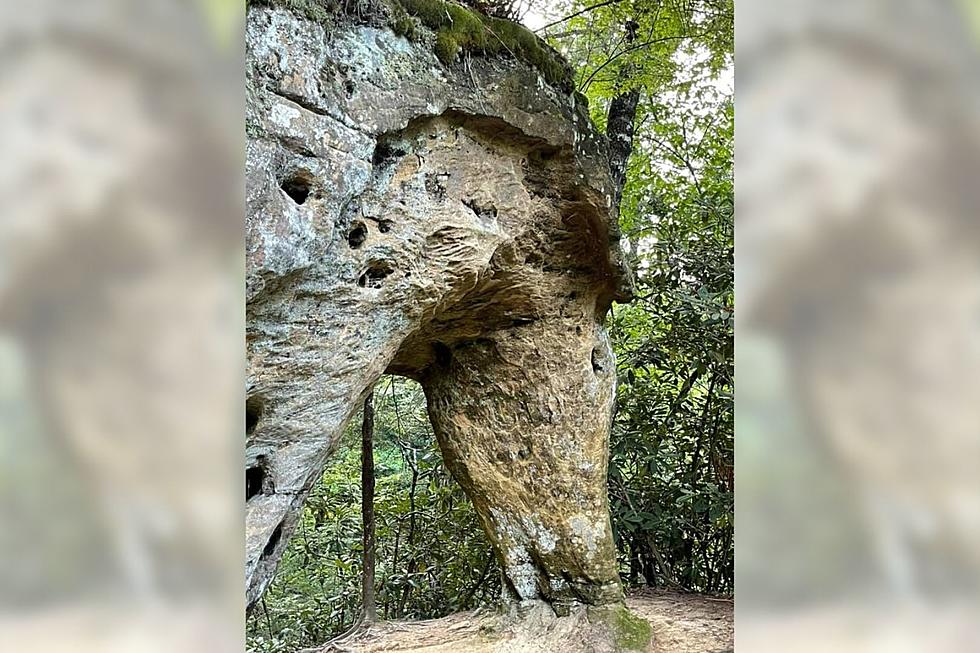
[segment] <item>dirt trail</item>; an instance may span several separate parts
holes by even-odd
[[[651,653],[721,653],[734,650],[734,601],[693,594],[657,591],[643,591],[627,599],[628,607],[651,623],[654,633],[654,646],[650,649]]]
[[[552,620],[548,623],[533,623],[528,626],[548,635],[527,637],[522,633],[516,636],[490,639],[486,633],[493,616],[486,611],[457,613],[443,618],[425,621],[388,622],[380,624],[319,650],[323,653],[567,653],[580,650],[591,650],[585,642],[573,647],[574,625],[571,620]],[[733,650],[734,642],[733,604],[731,600],[665,591],[646,590],[632,595],[627,600],[628,607],[652,625],[654,642],[648,653],[725,653]]]

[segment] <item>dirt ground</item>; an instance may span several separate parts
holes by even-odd
[[[650,653],[722,653],[734,650],[734,601],[692,594],[661,591],[644,591],[627,598],[627,605],[651,624],[654,632],[654,646],[650,649]]]
[[[580,651],[604,651],[603,646],[592,647],[582,640],[580,626],[571,619],[542,619],[530,625],[531,637],[524,632],[489,638],[486,630],[494,618],[491,613],[477,611],[457,613],[440,619],[410,622],[386,622],[336,641],[318,651],[325,653],[574,653]],[[648,653],[724,653],[733,651],[734,641],[733,601],[698,595],[663,591],[646,590],[634,594],[627,599],[627,606],[651,624],[653,631],[653,644]]]

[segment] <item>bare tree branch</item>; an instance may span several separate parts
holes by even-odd
[[[626,48],[615,54],[608,59],[593,71],[580,87],[580,90],[584,92],[595,76],[597,74],[607,66],[620,57],[631,52],[659,43],[675,40],[681,40],[703,36],[703,34],[688,34],[684,35],[669,36],[651,40]]]
[[[535,34],[541,32],[549,28],[567,21],[578,16],[598,8],[622,2],[624,0],[605,0],[605,1],[586,7],[580,10],[535,30]]]

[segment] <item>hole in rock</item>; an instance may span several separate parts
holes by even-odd
[[[559,151],[558,149],[552,148],[543,148],[538,151],[538,155],[541,160],[545,161],[549,161],[555,158]]]
[[[438,199],[443,199],[446,195],[446,183],[450,176],[448,173],[427,173],[425,177],[425,187],[427,192],[432,196]]]
[[[436,616],[496,603],[501,591],[498,565],[469,498],[448,469],[429,420],[426,397],[420,384],[403,376],[385,375],[374,385],[374,459],[377,481],[375,492],[376,579],[404,577],[407,570],[415,570],[423,580],[415,585],[388,585],[393,599],[388,607],[390,619],[406,619],[437,607]],[[266,550],[269,562],[281,551],[280,569],[289,571],[276,576],[276,595],[308,596],[311,591],[322,597],[325,587],[330,596],[341,597],[351,582],[362,577],[362,547],[360,484],[363,417],[358,409],[349,421],[333,455],[327,460],[322,474],[312,488],[297,518],[300,525],[291,534],[273,533]],[[347,602],[348,614],[360,612],[359,593]],[[305,616],[310,628],[320,626],[321,613]],[[446,595],[458,596],[465,604],[447,603]],[[336,625],[338,634],[349,627],[350,622]],[[379,597],[378,611],[384,614],[383,598]],[[343,569],[336,563],[339,557],[344,561]]]
[[[377,143],[372,156],[372,161],[373,165],[377,166],[385,164],[392,160],[405,155],[407,152],[403,149],[395,146],[390,143],[381,141]]]
[[[602,358],[601,354],[597,348],[593,348],[591,356],[591,363],[594,373],[598,373],[603,371]]]
[[[476,200],[468,199],[464,199],[463,204],[479,217],[481,220],[488,220],[495,219],[498,214],[497,208],[492,204],[485,204],[480,203]]]
[[[367,239],[367,228],[363,222],[357,221],[352,226],[351,230],[348,232],[347,239],[349,246],[353,249],[359,249]]]
[[[367,270],[358,278],[358,285],[363,288],[380,288],[384,279],[390,275],[394,270],[390,263],[383,261],[375,261],[370,263]]]
[[[254,432],[261,417],[264,406],[262,400],[256,396],[246,398],[245,411],[245,427],[246,435],[250,435]]]
[[[392,228],[394,223],[389,220],[381,220],[378,224],[378,228],[380,233],[386,233],[390,232]]]
[[[271,556],[274,552],[282,536],[283,525],[280,523],[273,532],[263,551],[262,556],[263,558]]]
[[[261,456],[256,464],[246,469],[245,481],[246,491],[246,502],[262,492],[266,474],[264,461]]]
[[[281,186],[282,190],[298,205],[304,204],[310,193],[312,180],[307,173],[295,173],[282,181]]]

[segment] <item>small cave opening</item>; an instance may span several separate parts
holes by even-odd
[[[303,171],[298,171],[284,178],[280,185],[281,189],[298,205],[303,205],[306,201],[310,194],[312,185],[312,178],[310,174]]]
[[[257,396],[246,398],[245,409],[245,429],[246,435],[251,435],[255,430],[261,418],[264,408],[264,403],[261,398]]]
[[[384,279],[391,275],[394,271],[393,265],[386,261],[374,261],[368,264],[367,270],[361,274],[357,282],[359,287],[376,289],[382,287]]]
[[[378,229],[380,233],[386,233],[390,232],[394,224],[391,220],[380,220],[378,223]]]
[[[367,239],[368,233],[366,225],[360,221],[355,221],[347,235],[347,241],[351,249],[357,249],[361,247]]]
[[[259,457],[255,464],[246,469],[245,477],[246,501],[250,500],[254,497],[263,493],[266,476],[266,466],[264,457]]]
[[[266,558],[270,556],[274,553],[279,542],[281,540],[283,528],[283,524],[281,522],[273,532],[263,550],[262,557]]]

